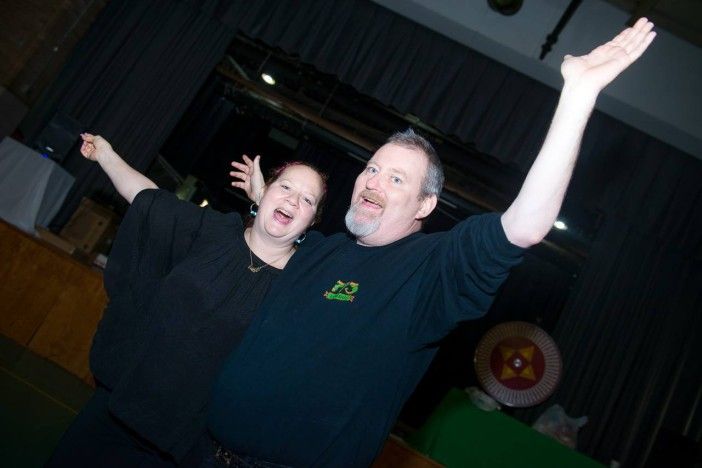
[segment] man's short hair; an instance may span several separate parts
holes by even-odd
[[[435,195],[439,197],[443,187],[444,181],[444,174],[442,164],[435,150],[429,141],[417,133],[416,134],[411,127],[404,131],[398,131],[393,134],[386,140],[386,144],[394,144],[408,149],[421,151],[427,157],[428,163],[428,168],[421,185],[420,198],[425,198],[431,195]]]

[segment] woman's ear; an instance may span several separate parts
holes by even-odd
[[[267,186],[268,185],[264,185],[259,192],[255,197],[256,198],[255,202],[259,205],[265,193]]]

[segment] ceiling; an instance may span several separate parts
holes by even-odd
[[[639,16],[647,16],[655,23],[658,36],[652,47],[634,66],[603,91],[596,106],[599,110],[694,157],[702,159],[702,41],[702,0],[522,0],[521,10],[510,16],[502,16],[491,9],[487,0],[371,0],[376,3],[555,89],[560,89],[562,80],[559,69],[563,55],[569,53],[585,53]]]
[[[646,16],[659,26],[679,37],[697,46],[702,48],[702,0],[606,0],[611,4],[615,5],[628,12],[634,17]]]

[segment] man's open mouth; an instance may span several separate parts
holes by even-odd
[[[379,199],[380,198],[373,195],[375,194],[365,193],[361,193],[361,205],[373,209],[380,209],[384,207],[383,201]]]

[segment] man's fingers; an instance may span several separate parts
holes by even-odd
[[[625,47],[633,42],[636,43],[644,37],[653,28],[653,24],[646,17],[642,17],[631,27],[624,30],[611,41],[613,44]]]
[[[624,43],[625,46],[634,45],[639,43],[644,40],[648,33],[652,31],[654,25],[650,22],[646,21],[641,24],[637,23],[636,27],[632,28],[632,33]]]
[[[634,48],[632,50],[629,54],[632,60],[636,60],[642,55],[652,42],[656,36],[656,32],[649,32],[641,42]]]
[[[637,60],[649,46],[657,34],[652,31],[654,24],[643,18],[636,22],[635,28],[636,30],[635,34],[630,37],[627,42],[622,44],[622,46],[631,59],[633,61]]]
[[[261,173],[260,164],[260,155],[256,155],[253,161],[254,168],[256,172],[260,174]]]
[[[229,175],[232,177],[233,177],[243,180],[241,181],[245,181],[250,177],[246,174],[241,172],[235,171],[230,171]]]
[[[632,32],[633,28],[626,28],[611,40],[612,43],[616,45],[620,45],[626,41]]]
[[[639,18],[635,24],[634,23],[633,29],[635,29],[643,27],[647,24],[650,23],[646,17],[643,17]]]
[[[635,46],[644,40],[648,34],[653,28],[653,23],[642,17],[634,26],[635,27],[630,28],[630,33],[621,45],[626,48]]]

